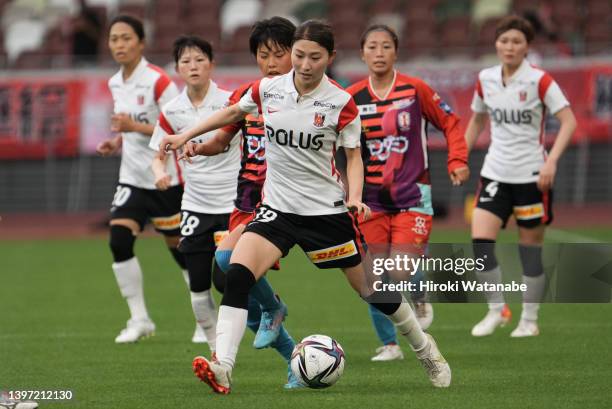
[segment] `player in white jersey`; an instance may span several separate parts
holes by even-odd
[[[509,16],[501,21],[496,30],[496,47],[500,65],[482,70],[479,74],[471,108],[474,112],[466,130],[466,139],[470,150],[484,128],[488,117],[491,123],[491,142],[483,166],[472,221],[472,234],[475,256],[486,260],[484,270],[478,273],[478,279],[491,283],[501,283],[501,272],[494,254],[495,241],[500,229],[504,228],[510,216],[514,215],[519,229],[519,250],[523,271],[523,280],[528,289],[523,295],[523,308],[520,321],[516,329],[511,333],[512,337],[536,336],[539,332],[537,322],[539,305],[545,289],[545,278],[542,265],[541,250],[546,225],[552,221],[552,189],[558,161],[567,146],[576,127],[576,121],[568,102],[557,84],[548,73],[529,64],[526,58],[533,35],[533,29],[528,21],[518,16]],[[487,293],[489,312],[472,330],[473,336],[486,336],[510,320],[511,314],[500,292]],[[547,154],[544,145],[544,124],[547,111],[560,121],[561,125],[551,152]]]
[[[114,261],[112,266],[121,294],[127,301],[131,316],[126,327],[114,341],[118,343],[134,342],[153,333],[155,326],[149,316],[144,299],[141,268],[133,250],[135,240],[148,221],[152,222],[156,230],[164,235],[168,246],[178,264],[185,270],[183,257],[176,248],[179,240],[180,204],[182,190],[178,161],[168,161],[169,188],[161,193],[156,188],[151,166],[155,153],[148,146],[161,106],[177,95],[179,90],[164,71],[146,61],[142,54],[144,46],[144,30],[141,22],[130,16],[118,16],[111,22],[109,36],[109,47],[114,59],[121,65],[120,71],[109,80],[109,87],[115,103],[111,131],[117,134],[114,138],[102,142],[96,150],[105,157],[122,149],[119,183],[111,206],[110,245]]]
[[[227,234],[229,218],[235,196],[240,159],[238,139],[227,147],[222,154],[212,157],[197,157],[184,164],[183,173],[185,183],[181,209],[181,240],[179,249],[184,256],[188,272],[192,307],[196,320],[206,335],[211,351],[215,350],[216,310],[210,289],[214,252],[221,238]],[[196,36],[182,36],[175,41],[173,54],[177,72],[186,84],[185,89],[162,108],[149,147],[157,151],[162,137],[188,129],[227,105],[230,92],[222,89],[210,78],[214,64],[212,46],[206,41]],[[157,189],[164,191],[170,187],[172,177],[167,172],[166,162],[173,160],[163,153],[155,158],[153,165]],[[210,132],[195,138],[199,141],[210,139],[214,133]]]
[[[263,115],[267,141],[267,173],[262,204],[235,246],[227,276],[225,292],[219,310],[216,357],[211,361],[201,357],[194,358],[194,366],[215,392],[225,394],[230,392],[231,373],[246,324],[248,295],[251,287],[281,256],[285,255],[297,243],[318,268],[342,268],[352,287],[363,297],[389,316],[407,338],[434,385],[440,387],[450,386],[450,368],[438,350],[432,337],[424,333],[409,305],[398,292],[386,292],[383,299],[377,298],[367,284],[362,259],[364,244],[351,209],[358,214],[369,215],[369,208],[362,203],[363,167],[360,151],[360,121],[356,105],[349,94],[325,76],[325,70],[335,57],[334,38],[329,25],[311,20],[299,26],[295,33],[292,54],[293,70],[286,74],[257,81],[240,101],[186,132],[166,137],[159,146],[163,149],[176,149],[197,135],[239,121],[249,113],[258,112]],[[347,153],[348,199],[334,165],[335,146],[343,146]]]

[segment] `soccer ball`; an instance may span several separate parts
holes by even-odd
[[[325,335],[312,335],[303,339],[300,343],[296,345],[292,353],[291,360],[291,369],[295,377],[305,386],[315,389],[327,388],[337,382],[344,370],[345,359],[344,352],[339,343],[330,337]]]

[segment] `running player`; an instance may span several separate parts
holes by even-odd
[[[353,288],[362,296],[390,317],[411,345],[433,384],[438,387],[449,386],[451,378],[450,368],[440,353],[432,337],[423,332],[410,306],[398,292],[385,292],[383,301],[368,287],[362,262],[363,242],[355,220],[348,209],[352,209],[359,215],[369,216],[369,208],[362,203],[363,166],[360,150],[360,121],[356,105],[350,95],[325,75],[325,69],[335,58],[334,39],[330,26],[311,19],[296,29],[292,51],[293,70],[287,74],[256,81],[239,102],[218,113],[186,132],[164,138],[159,148],[176,149],[197,135],[242,120],[248,112],[263,114],[267,142],[266,147],[267,172],[262,204],[235,246],[227,276],[225,292],[219,310],[216,358],[211,361],[197,356],[192,363],[196,374],[218,393],[229,394],[231,374],[246,323],[249,290],[264,273],[297,243],[318,268],[341,268]],[[335,146],[344,146],[347,158],[348,200],[334,164]]]
[[[415,250],[427,245],[432,223],[433,210],[426,140],[427,123],[431,123],[444,132],[449,147],[448,170],[453,185],[458,185],[468,180],[467,150],[464,138],[459,129],[459,119],[437,93],[419,78],[407,76],[396,71],[393,65],[397,59],[398,38],[394,30],[381,24],[368,27],[362,35],[360,44],[362,60],[368,65],[369,76],[348,88],[358,107],[362,124],[361,143],[365,168],[364,203],[372,209],[372,217],[366,221],[360,221],[360,227],[371,248],[382,245],[413,245]],[[403,358],[403,354],[397,343],[396,332],[392,322],[382,313],[370,305],[369,310],[377,334],[383,345],[377,349],[372,361],[385,361]],[[424,331],[429,327],[433,319],[433,307],[424,301],[425,293],[412,292],[411,296],[417,317]],[[383,254],[376,254],[377,257],[394,257],[392,248],[387,248]]]
[[[487,117],[491,122],[491,143],[483,165],[472,221],[472,237],[475,256],[486,260],[485,270],[477,273],[480,280],[492,283],[500,283],[502,274],[494,253],[495,242],[500,229],[505,227],[510,216],[514,215],[518,226],[520,259],[523,266],[523,280],[528,289],[523,295],[523,308],[519,324],[511,334],[512,337],[536,336],[540,332],[537,324],[539,305],[545,289],[545,279],[541,257],[545,228],[552,220],[552,189],[558,161],[566,148],[576,127],[576,121],[568,102],[557,84],[548,73],[529,64],[526,57],[535,32],[529,22],[519,16],[509,16],[502,20],[497,27],[495,44],[500,65],[482,70],[479,74],[471,107],[474,112],[466,129],[466,140],[471,150],[486,124]],[[489,310],[485,318],[473,327],[472,336],[484,336],[492,334],[497,327],[509,321],[510,313],[500,292],[488,293]],[[556,116],[561,125],[551,152],[547,154],[544,145],[544,123],[547,111]]]
[[[238,131],[242,132],[242,155],[235,206],[229,220],[230,234],[220,244],[215,254],[216,261],[224,272],[229,268],[232,250],[245,227],[253,218],[256,205],[261,201],[261,192],[266,173],[264,128],[261,116],[248,114],[244,120],[219,130],[215,136],[202,143],[192,143],[185,145],[185,157],[191,157],[197,154],[206,155],[216,155],[224,151],[231,142]],[[247,325],[256,333],[254,344],[255,348],[274,347],[283,356],[289,365],[292,351],[295,345],[293,340],[284,328],[282,322],[286,314],[287,308],[275,295],[266,278],[262,277],[253,287],[250,292]],[[250,51],[255,57],[262,76],[271,77],[289,72],[291,68],[290,53],[295,27],[289,20],[281,17],[273,17],[257,22],[253,27],[249,42]],[[230,98],[230,103],[236,103],[249,90],[251,83],[237,89]],[[285,388],[294,388],[300,386],[288,367],[288,381]],[[224,282],[224,277],[220,278],[214,275],[215,283]]]
[[[180,204],[183,189],[179,181],[180,169],[177,161],[168,162],[166,171],[169,175],[168,190],[161,192],[157,190],[151,167],[155,153],[147,146],[162,105],[179,94],[177,88],[168,75],[160,68],[151,64],[143,57],[144,41],[144,29],[141,21],[131,16],[121,15],[112,20],[109,31],[109,46],[112,56],[122,68],[108,81],[114,103],[111,130],[116,136],[99,144],[97,148],[98,153],[104,156],[123,150],[118,184],[111,208],[110,235],[110,246],[114,261],[112,267],[122,296],[126,299],[131,315],[126,326],[115,339],[115,343],[130,343],[153,334],[155,326],[148,313],[144,300],[142,271],[137,258],[134,254],[134,245],[136,238],[148,221],[152,222],[156,230],[164,235],[168,247],[181,269],[186,269],[183,257],[176,248],[179,240]]]
[[[233,207],[236,187],[236,178],[239,168],[240,155],[238,143],[232,143],[218,156],[209,158],[201,157],[195,158],[184,165],[185,190],[182,198],[181,237],[179,249],[184,256],[188,272],[192,307],[196,320],[206,336],[212,353],[215,348],[216,310],[210,289],[214,252],[223,235],[227,234],[229,215]],[[210,79],[214,64],[212,46],[206,41],[196,36],[182,36],[174,42],[173,55],[177,72],[186,85],[182,93],[163,106],[149,145],[153,150],[158,150],[159,143],[163,137],[189,128],[226,106],[231,92],[219,88],[215,82]],[[172,178],[167,173],[167,155],[163,154],[154,158],[153,167],[157,189],[165,191],[170,187]],[[210,133],[199,136],[198,140],[205,140],[214,136]]]

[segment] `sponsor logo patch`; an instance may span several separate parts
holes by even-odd
[[[315,127],[319,127],[317,128],[323,127],[325,119],[325,114],[319,112],[315,112],[314,117],[313,123]]]
[[[359,253],[353,240],[346,243],[324,249],[307,252],[307,255],[313,263],[318,264],[316,263],[328,262],[350,257]]]
[[[376,104],[368,104],[364,105],[358,105],[358,110],[360,115],[362,115],[375,114],[377,111]]]
[[[167,217],[160,217],[152,218],[152,222],[155,228],[159,230],[171,230],[179,228],[181,221],[180,213],[175,214],[175,215]]]
[[[521,206],[514,206],[514,214],[517,220],[528,220],[533,219],[540,218],[544,216],[544,207],[542,203],[538,203],[529,205]]]

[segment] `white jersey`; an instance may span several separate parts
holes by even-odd
[[[240,153],[239,138],[233,138],[228,147],[223,153],[213,156],[197,156],[192,158],[192,163],[185,162],[183,166],[185,183],[185,187],[182,199],[182,209],[205,214],[218,214],[229,213],[233,210],[237,187],[237,178],[240,167]],[[182,93],[163,107],[150,142],[150,147],[158,151],[162,138],[169,134],[175,134],[183,132],[209,117],[217,111],[226,107],[231,92],[220,89],[214,82],[210,81],[209,89],[202,103],[197,107],[193,105],[187,94],[186,88]],[[215,136],[216,130],[196,137],[192,141],[198,143],[203,142]]]
[[[558,85],[548,73],[530,65],[525,59],[519,68],[504,86],[502,79],[502,69],[501,65],[482,70],[479,75],[471,107],[475,113],[489,113],[491,125],[491,141],[481,173],[483,177],[506,183],[530,183],[538,180],[540,167],[544,164],[546,156],[544,145],[544,124],[547,108],[553,115],[569,104]]]
[[[108,82],[114,103],[114,113],[126,113],[135,121],[147,124],[155,124],[160,112],[160,108],[170,100],[178,95],[178,89],[167,74],[160,68],[149,63],[142,57],[140,62],[132,74],[127,80],[123,81],[123,69],[119,70]],[[122,153],[119,182],[146,189],[155,189],[154,177],[151,166],[155,153],[149,148],[150,136],[137,132],[122,132]],[[169,161],[167,171],[172,177],[172,185],[180,184],[178,176],[179,170],[177,161]]]
[[[263,190],[263,203],[282,212],[304,215],[323,215],[347,212],[344,200],[346,195],[334,162],[334,156],[337,145],[355,149],[360,146],[361,126],[357,108],[350,94],[325,76],[316,89],[307,94],[300,96],[295,88],[292,71],[287,74],[257,81],[239,102],[240,109],[246,112],[263,114],[265,128],[267,172]]]

